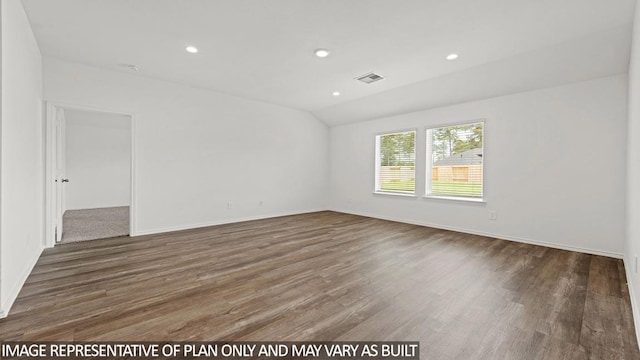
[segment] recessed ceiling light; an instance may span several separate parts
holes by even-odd
[[[336,97],[339,96],[340,96],[340,92],[339,91],[335,91],[331,94]]]
[[[459,56],[458,54],[454,53],[450,54],[445,58],[448,60],[454,60],[458,58]]]
[[[314,49],[315,56],[320,58],[324,58],[328,56],[330,53],[330,51],[326,49],[320,48],[315,50]]]
[[[187,46],[186,49],[187,52],[192,53],[197,53],[198,51],[198,49],[196,47],[192,46]]]

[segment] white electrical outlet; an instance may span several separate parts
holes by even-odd
[[[230,200],[227,204],[227,208],[230,209],[232,208],[232,203]]]
[[[497,220],[497,212],[495,211],[489,211],[489,219],[492,220]]]

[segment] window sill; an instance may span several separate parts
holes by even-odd
[[[378,191],[374,191],[373,193],[374,195],[391,196],[395,196],[409,198],[416,198],[418,197],[414,194],[405,193],[397,192],[388,192]]]
[[[430,200],[436,200],[451,201],[469,203],[482,205],[486,204],[486,201],[482,198],[457,197],[428,195],[423,197],[423,199]]]

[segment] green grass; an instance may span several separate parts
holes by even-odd
[[[446,182],[440,181],[432,181],[432,195],[452,196],[482,197],[482,185],[478,183]],[[415,188],[415,180],[410,180],[406,181],[399,181],[383,182],[381,185],[381,190],[385,191],[402,191],[413,192]]]
[[[381,185],[381,190],[394,191],[404,191],[413,192],[415,188],[415,180],[410,180],[406,181],[399,181],[383,182]]]
[[[432,195],[438,195],[449,196],[453,195],[457,196],[480,197],[482,196],[482,184],[476,183],[453,182],[433,181],[432,184]]]

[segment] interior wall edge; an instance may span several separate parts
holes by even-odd
[[[538,87],[530,89],[485,96],[456,101],[447,102],[442,104],[414,108],[410,108],[405,110],[378,116],[374,116],[352,122],[333,124],[328,127],[331,129],[338,129],[342,127],[347,127],[363,123],[378,121],[386,121],[394,118],[413,115],[429,111],[444,110],[458,106],[472,104],[490,100],[498,100],[516,95],[522,95],[533,94],[541,91],[550,90],[567,86],[575,85],[613,78],[624,77],[628,78],[629,70],[590,78],[566,82],[560,84]]]
[[[548,242],[540,240],[524,238],[501,234],[485,232],[452,226],[441,225],[427,222],[410,220],[375,214],[371,213],[334,208],[329,210],[331,211],[362,216],[391,221],[452,231],[475,235],[484,236],[498,239],[540,246],[557,249],[578,252],[587,254],[603,256],[618,259],[623,259],[623,254],[609,251],[580,247],[569,245]]]
[[[140,231],[136,231],[135,234],[131,234],[132,237],[135,236],[151,235],[179,231],[195,229],[221,225],[237,223],[241,222],[266,219],[287,216],[298,215],[324,211],[328,211],[328,208],[315,208],[305,210],[259,215],[239,218],[219,220],[209,222],[162,228],[158,228]]]
[[[0,307],[0,319],[8,316],[13,305],[24,285],[27,279],[31,274],[45,247],[40,245],[39,251],[35,252],[33,257],[27,262],[28,265],[20,276],[20,277],[14,288],[10,289],[8,295],[7,302]]]
[[[2,13],[3,3],[0,2],[0,173],[2,170],[2,161],[3,147],[2,143],[3,123],[3,95],[4,91],[3,70],[3,39],[3,28]],[[0,199],[0,319],[6,317],[7,315],[1,303],[2,295],[2,282],[4,281],[2,267],[3,269],[2,256],[1,256],[4,246],[4,239],[2,235],[2,205]],[[2,194],[2,177],[0,174],[0,194]]]
[[[624,256],[623,259],[624,266],[626,279],[625,279],[629,292],[631,306],[632,310],[632,314],[634,321],[634,327],[636,334],[636,338],[640,339],[640,310],[639,306],[634,299],[637,299],[635,290],[632,281],[629,281],[632,279],[630,271],[632,263],[628,256]],[[640,349],[640,343],[639,346]]]

